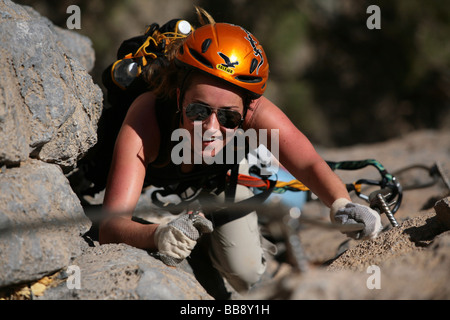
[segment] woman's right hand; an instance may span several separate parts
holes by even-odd
[[[159,255],[161,259],[166,265],[175,266],[190,255],[198,240],[203,233],[210,233],[214,230],[211,222],[200,214],[186,213],[166,224],[159,225],[154,234],[155,243],[159,252]]]

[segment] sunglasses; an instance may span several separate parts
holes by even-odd
[[[210,117],[215,110],[220,125],[224,127],[229,129],[233,129],[239,126],[243,120],[242,115],[238,112],[234,110],[219,108],[216,109],[211,107],[211,106],[200,103],[190,103],[185,109],[186,114],[187,118],[191,121],[204,121]]]

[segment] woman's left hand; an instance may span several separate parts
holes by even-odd
[[[365,228],[359,231],[346,232],[345,234],[352,238],[357,240],[372,239],[376,238],[382,229],[381,219],[379,213],[367,206],[351,202],[351,201],[342,198],[335,201],[331,207],[331,220],[334,222],[344,224],[350,224],[363,223]]]

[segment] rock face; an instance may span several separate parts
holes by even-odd
[[[100,88],[94,84],[85,67],[92,68],[94,53],[89,39],[53,26],[47,19],[42,18],[30,8],[26,8],[16,5],[9,1],[0,1],[1,20],[0,29],[0,67],[1,71],[0,98],[0,164],[16,165],[31,158],[57,164],[66,170],[74,167],[77,160],[85,154],[96,142],[97,122],[101,112],[102,102],[102,94]],[[78,52],[87,52],[78,59]],[[84,67],[79,61],[85,62]]]
[[[79,255],[84,241],[80,236],[89,229],[90,222],[85,215],[79,201],[59,167],[55,165],[36,160],[25,161],[20,167],[11,168],[0,174],[0,238],[0,254],[1,258],[0,267],[0,287],[22,282],[38,279],[51,272],[64,268],[73,256]]]
[[[72,261],[72,265],[78,267],[80,271],[80,286],[76,288],[70,288],[65,281],[54,287],[49,288],[40,299],[61,299],[102,300],[106,299],[149,300],[208,300],[212,299],[192,275],[186,268],[170,268],[151,256],[145,251],[122,244],[108,244],[104,245],[85,248],[82,253]]]
[[[97,141],[97,126],[102,110],[102,93],[89,74],[94,64],[94,53],[90,39],[73,32],[56,27],[48,20],[29,7],[21,6],[7,0],[0,0],[0,280],[0,297],[11,298],[20,287],[18,298],[66,299],[211,299],[192,274],[182,268],[173,269],[166,266],[147,252],[121,244],[100,246],[84,236],[91,226],[79,199],[72,189],[67,177],[77,169],[77,163]],[[71,288],[66,283],[69,278],[70,266],[77,266],[82,274],[81,288]],[[44,282],[49,288],[43,297],[45,287]]]
[[[35,280],[68,265],[71,258],[81,253],[81,249],[84,242],[80,236],[86,232],[90,226],[79,200],[72,190],[64,173],[74,168],[77,162],[97,141],[96,130],[102,107],[102,93],[99,87],[93,83],[88,71],[94,64],[94,53],[89,38],[54,27],[47,19],[40,17],[32,8],[19,6],[9,1],[0,1],[0,207],[0,287]]]

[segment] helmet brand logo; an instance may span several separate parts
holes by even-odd
[[[225,72],[232,74],[234,73],[234,69],[236,65],[239,65],[239,61],[236,61],[232,62],[230,58],[228,56],[221,52],[218,52],[218,54],[224,61],[224,63],[216,65],[216,68]]]
[[[234,70],[225,66],[222,64],[217,64],[216,67],[217,69],[221,70],[230,74],[233,74],[234,72]]]

